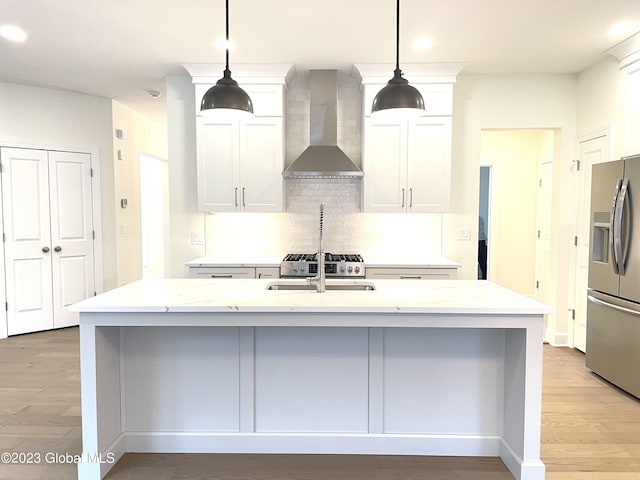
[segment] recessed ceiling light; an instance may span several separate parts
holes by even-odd
[[[214,45],[218,48],[222,50],[226,50],[227,48],[230,50],[234,49],[236,45],[235,44],[232,40],[229,40],[228,42],[224,39],[220,39],[216,41]]]
[[[0,35],[7,40],[14,42],[23,42],[26,40],[27,36],[26,32],[21,28],[15,25],[6,24],[1,26],[0,27]]]
[[[633,21],[623,21],[615,24],[611,27],[609,31],[611,35],[619,36],[630,35],[634,33],[638,30],[638,24]]]
[[[433,45],[433,43],[431,39],[424,37],[420,37],[413,40],[412,44],[412,48],[413,48],[417,50],[423,50],[430,49]]]

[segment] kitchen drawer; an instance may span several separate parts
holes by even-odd
[[[255,278],[261,279],[272,278],[280,278],[280,267],[255,267]]]
[[[457,279],[457,269],[453,268],[381,268],[375,267],[373,268],[366,268],[366,278],[371,279],[453,279]]]
[[[221,278],[236,279],[234,278],[247,279],[256,278],[256,269],[251,267],[192,267],[188,269],[190,278]]]

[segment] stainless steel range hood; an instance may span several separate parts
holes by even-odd
[[[346,177],[362,177],[363,172],[337,145],[337,70],[311,70],[309,82],[310,92],[310,145],[303,152],[283,173],[284,178],[323,178]]]

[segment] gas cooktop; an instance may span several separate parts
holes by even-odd
[[[325,273],[327,277],[341,278],[365,277],[365,265],[362,256],[358,254],[334,254],[325,252]],[[315,276],[318,272],[318,262],[317,253],[292,253],[286,255],[281,263],[280,272],[280,277],[304,277]]]

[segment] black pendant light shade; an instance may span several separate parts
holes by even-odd
[[[393,78],[378,92],[373,101],[372,108],[372,113],[383,110],[394,109],[410,109],[419,110],[423,115],[425,108],[424,101],[422,96],[416,88],[410,85],[406,79],[402,77],[402,72],[395,69]]]
[[[400,0],[397,0],[396,19],[396,65],[393,78],[388,81],[387,85],[380,90],[375,97],[372,104],[371,114],[373,117],[384,116],[417,116],[425,114],[425,107],[423,97],[417,89],[409,84],[408,80],[404,78],[399,66],[399,32]]]
[[[201,103],[201,113],[206,116],[211,116],[227,118],[236,118],[249,117],[253,116],[253,104],[248,94],[240,87],[236,81],[231,78],[231,72],[229,68],[229,0],[226,0],[226,64],[223,76],[219,81],[204,94]]]
[[[249,117],[253,115],[253,104],[248,94],[240,87],[236,81],[231,78],[231,72],[227,69],[225,69],[223,78],[217,81],[215,85],[208,90],[204,95],[201,102],[201,112],[205,115],[220,115],[240,117]]]

